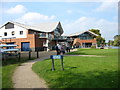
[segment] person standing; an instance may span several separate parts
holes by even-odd
[[[62,55],[65,54],[66,47],[64,43],[61,47],[61,53]]]
[[[58,56],[61,52],[61,45],[59,44],[56,45],[56,50]]]
[[[70,52],[70,47],[67,43],[66,49],[67,53]]]

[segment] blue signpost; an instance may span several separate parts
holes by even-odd
[[[50,59],[52,59],[52,71],[56,70],[55,69],[54,64],[54,59],[61,59],[61,64],[62,70],[64,70],[63,63],[63,55],[52,55],[51,54]]]

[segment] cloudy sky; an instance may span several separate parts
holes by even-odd
[[[118,33],[118,2],[115,0],[110,0],[107,2],[104,1],[106,0],[100,0],[100,2],[93,2],[95,1],[87,2],[80,1],[78,2],[56,2],[40,2],[36,1],[28,2],[23,1],[25,2],[4,2],[1,3],[0,12],[0,17],[1,15],[0,21],[0,25],[2,25],[8,21],[15,21],[29,25],[32,25],[37,23],[46,22],[53,22],[60,21],[63,27],[64,31],[64,35],[66,35],[70,34],[87,30],[92,29],[98,29],[101,31],[102,35],[106,40],[106,41],[111,40],[113,40],[114,35],[117,35]]]

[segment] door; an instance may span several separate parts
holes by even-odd
[[[29,51],[30,49],[30,43],[28,42],[22,42],[21,45],[21,51]]]

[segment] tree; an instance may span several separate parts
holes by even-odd
[[[100,30],[96,29],[90,29],[89,31],[93,32],[98,35],[101,36]]]
[[[96,37],[98,47],[105,45],[105,39],[102,37],[101,36],[100,30],[96,29],[92,29],[88,30],[90,31],[98,35],[100,35]]]
[[[116,35],[115,37],[114,35],[114,46],[120,46],[120,35]]]
[[[99,47],[105,44],[105,39],[100,36],[97,36],[96,38],[98,47]]]
[[[110,40],[108,42],[108,46],[113,46],[114,45],[114,41]]]

